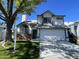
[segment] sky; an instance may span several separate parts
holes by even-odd
[[[37,19],[37,15],[39,15],[46,11],[47,10],[48,10],[57,15],[65,15],[65,16],[64,20],[70,22],[71,21],[75,21],[79,20],[79,0],[47,0],[47,2],[45,2],[37,7],[35,11],[37,13],[32,13],[32,15],[28,17],[29,19],[33,20]]]
[[[37,8],[36,8],[34,13],[33,13],[29,16],[26,17],[30,20],[36,20],[37,19],[37,15],[39,15],[48,10],[57,15],[65,15],[64,21],[70,22],[79,20],[79,0],[47,0],[47,2],[42,3],[42,4],[37,6]],[[22,17],[19,13],[17,20],[17,23],[20,23],[22,19]]]

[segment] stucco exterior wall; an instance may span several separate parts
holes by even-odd
[[[77,26],[77,35],[79,38],[79,23]]]
[[[44,13],[43,16],[44,17],[52,17],[52,14],[48,13]]]
[[[0,40],[2,40],[1,36],[2,38],[2,32],[4,29],[5,27],[6,29],[6,25],[4,24],[2,25],[0,25]]]
[[[43,15],[37,16],[38,22],[38,24],[42,24],[43,22],[44,17],[49,17],[51,20],[51,24],[56,25],[64,26],[64,21],[63,20],[65,19],[56,19],[56,16],[52,16],[52,14],[50,13],[44,13]]]
[[[41,25],[43,20],[42,16],[37,16],[37,21],[39,25]]]
[[[61,20],[57,20],[53,21],[55,22],[55,25],[64,26],[64,23],[62,19]]]
[[[77,26],[77,44],[79,44],[79,23]]]
[[[75,34],[74,25],[71,25],[70,28],[71,32],[75,35],[77,34]]]
[[[0,41],[2,38],[1,39],[2,30],[4,29],[0,28]]]

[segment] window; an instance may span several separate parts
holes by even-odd
[[[56,19],[63,19],[63,17],[56,17]]]
[[[43,19],[43,23],[51,23],[51,18],[50,17],[46,17]]]
[[[47,23],[47,18],[44,18],[43,23]]]

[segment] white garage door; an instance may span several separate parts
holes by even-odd
[[[39,31],[40,35],[40,40],[65,40],[65,33],[63,29],[40,29],[40,33]]]

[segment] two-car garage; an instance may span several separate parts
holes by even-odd
[[[40,28],[39,31],[39,36],[40,40],[65,40],[65,33],[64,29],[58,29],[46,28],[48,29],[44,28]]]

